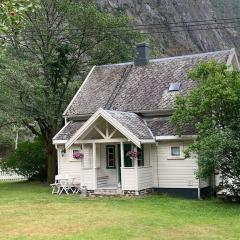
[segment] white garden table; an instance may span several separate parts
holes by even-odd
[[[63,176],[61,177],[63,178],[59,179],[59,188],[58,195],[60,195],[64,192],[68,195],[69,195],[69,191],[72,191],[70,192],[74,193],[73,187],[74,189],[74,183],[73,185],[75,177]]]

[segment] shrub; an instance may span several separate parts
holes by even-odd
[[[47,176],[47,155],[46,148],[40,139],[36,139],[33,143],[28,141],[20,143],[17,150],[1,161],[0,165],[3,170],[8,172],[13,171],[30,179],[45,181]]]

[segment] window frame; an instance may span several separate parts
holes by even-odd
[[[70,161],[79,161],[82,159],[76,159],[73,157],[74,153],[74,152],[78,152],[82,153],[82,149],[80,148],[76,149],[78,148],[74,148],[73,150],[72,148],[72,160]]]
[[[171,144],[169,147],[169,151],[167,160],[184,160],[185,158],[183,154],[183,144]],[[173,147],[178,147],[179,149],[179,155],[172,155],[172,148],[175,148]]]
[[[181,155],[181,150],[180,146],[172,146],[170,147],[171,151],[171,156],[174,157],[180,157]],[[174,150],[172,149],[178,149],[179,150],[179,154],[175,155],[177,154],[174,154]]]
[[[109,169],[116,169],[116,146],[114,145],[106,145],[106,168]],[[113,149],[113,153],[112,153],[114,158],[113,161],[114,165],[112,166],[109,165],[109,149]]]
[[[141,154],[142,158],[140,160],[139,157],[139,153],[137,159],[138,163],[138,167],[142,167],[146,165],[143,164],[145,164],[144,157],[144,145],[141,145],[141,148],[138,148],[137,146],[137,153],[141,152]],[[139,164],[140,163],[142,164]]]

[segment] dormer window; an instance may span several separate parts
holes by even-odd
[[[174,82],[176,83],[170,83],[170,85],[168,91],[170,92],[175,91],[179,91],[180,89],[180,85],[182,85],[178,82]]]

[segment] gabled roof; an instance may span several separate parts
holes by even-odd
[[[147,119],[146,121],[149,128],[152,132],[154,136],[178,136],[178,133],[177,133],[175,128],[174,127],[171,123],[170,119],[167,117],[161,117],[163,118],[159,118]],[[182,133],[182,135],[196,135],[197,133],[197,132],[194,126],[187,126],[189,127],[185,127]]]
[[[138,116],[137,114],[133,113],[114,111],[105,110],[101,108],[89,118],[71,137],[66,143],[65,145],[67,149],[79,139],[88,129],[92,127],[92,126],[99,117],[103,118],[128,139],[136,145],[140,147],[142,141],[143,142],[147,142],[145,141],[154,142],[154,138],[152,134],[145,121]]]
[[[97,111],[97,109],[102,108],[112,110],[132,112],[153,111],[168,109],[173,109],[175,96],[178,93],[185,95],[195,86],[195,82],[188,80],[187,75],[188,71],[193,68],[199,61],[216,59],[219,62],[224,62],[229,63],[230,56],[233,56],[235,50],[225,50],[227,51],[222,51],[198,54],[178,57],[174,57],[151,60],[147,65],[140,66],[136,66],[132,63],[118,64],[99,66],[92,69],[87,78],[65,111],[63,116],[69,116],[90,115]],[[179,92],[169,92],[168,89],[170,84],[176,82],[181,83],[180,90]]]
[[[151,139],[153,134],[154,138],[155,137],[178,136],[177,132],[171,124],[169,117],[164,117],[152,118],[144,120],[137,115],[133,113],[114,111],[104,110],[107,112],[114,118],[116,119],[124,126],[128,129],[140,139],[144,140],[145,139]],[[65,125],[53,139],[53,143],[65,143],[82,127],[85,122],[70,122],[66,125]],[[196,129],[192,126],[187,126],[182,133],[182,136],[193,136],[197,134]]]
[[[79,130],[84,123],[84,122],[80,121],[82,122],[69,122],[57,133],[53,139],[53,141],[64,141],[68,140],[75,134],[77,130]]]
[[[113,111],[109,110],[105,110],[109,115],[117,121],[124,127],[129,131],[134,134],[137,138],[142,140],[147,139],[153,139],[153,135],[151,131],[148,127],[146,123],[141,117],[134,113],[127,112]]]

